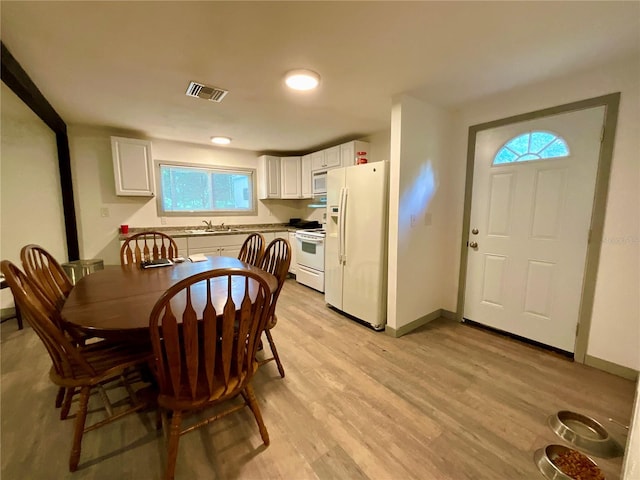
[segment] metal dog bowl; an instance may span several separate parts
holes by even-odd
[[[598,422],[590,417],[569,411],[559,411],[556,415],[551,415],[548,419],[548,423],[551,429],[561,438],[578,449],[595,456],[605,458],[612,458],[624,455],[624,449],[616,440],[612,438],[604,427]]]
[[[548,480],[574,480],[574,478],[564,473],[555,465],[554,461],[556,458],[564,453],[571,452],[576,452],[590,462],[594,468],[601,472],[596,463],[590,458],[568,447],[560,445],[548,445],[545,447],[537,450],[534,454],[533,458],[536,465],[544,477]],[[600,477],[604,479],[604,474]]]

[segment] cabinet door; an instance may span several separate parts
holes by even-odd
[[[343,167],[351,166],[356,164],[356,159],[355,144],[353,141],[340,145],[341,164]]]
[[[311,153],[312,169],[312,171],[323,170],[326,166],[324,162],[324,151],[318,151],[320,152],[315,152]]]
[[[280,158],[278,157],[266,155],[259,157],[259,199],[280,198],[281,188],[280,183],[281,179],[280,162]]]
[[[291,261],[289,269],[289,273],[296,274],[297,269],[296,248],[296,243],[295,232],[288,232],[288,239],[290,244],[291,250]]]
[[[333,168],[340,167],[340,160],[341,162],[340,153],[340,146],[335,146],[324,150],[324,162],[327,169]]]
[[[154,196],[154,186],[153,163],[150,141],[117,137],[111,137],[112,153],[114,171],[116,195],[121,196]]]
[[[313,198],[312,189],[312,155],[306,155],[301,158],[301,198]]]
[[[281,198],[286,199],[294,199],[301,198],[301,161],[300,157],[284,157],[280,159],[281,161]]]
[[[352,141],[341,145],[340,147],[341,153],[341,163],[343,167],[355,165],[358,157],[362,157],[367,158],[370,163],[371,159],[367,157],[369,157],[369,146],[368,142],[358,141]],[[363,152],[365,153],[361,155],[357,154]]]
[[[242,245],[237,245],[233,246],[225,246],[220,248],[219,255],[222,256],[237,258],[240,252]]]

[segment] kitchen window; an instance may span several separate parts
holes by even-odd
[[[163,216],[214,215],[256,215],[256,199],[255,170],[251,169],[183,164],[160,162],[158,166],[159,190],[160,194],[158,198],[159,214]]]

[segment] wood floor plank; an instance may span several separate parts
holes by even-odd
[[[607,427],[612,435],[624,443],[626,433],[606,419],[630,422],[635,383],[571,361],[565,357],[486,330],[440,318],[398,339],[370,330],[327,307],[322,295],[289,279],[281,292],[277,311],[279,322],[272,332],[287,375],[282,380],[273,361],[260,368],[254,379],[254,388],[272,444],[264,448],[252,414],[245,409],[180,438],[176,479],[269,479],[280,480],[357,479],[450,480],[471,479],[542,479],[531,458],[536,449],[551,443],[562,443],[546,425],[547,416],[563,408],[593,416]],[[74,420],[60,421],[53,404],[57,389],[48,381],[49,358],[31,328],[19,331],[9,322],[1,325],[1,478],[60,479],[161,479],[166,457],[162,434],[155,430],[153,411],[130,416],[84,436],[79,470],[72,475],[66,470]],[[622,459],[596,459],[609,480],[619,480]],[[90,420],[102,416],[98,398],[92,398]]]

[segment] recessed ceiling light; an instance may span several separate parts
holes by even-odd
[[[211,142],[215,144],[222,145],[227,145],[231,143],[231,138],[227,137],[217,136],[213,136],[215,137],[211,137]]]
[[[289,88],[297,90],[311,90],[317,87],[321,78],[317,73],[310,70],[299,69],[290,71],[286,75],[285,82]]]

